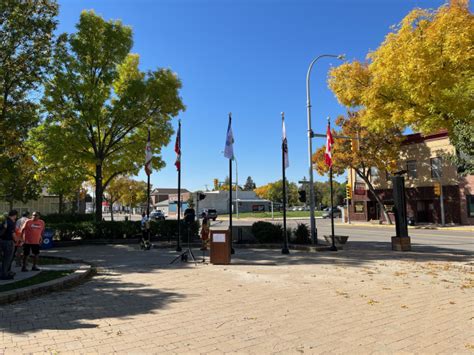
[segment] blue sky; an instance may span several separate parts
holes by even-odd
[[[239,184],[243,184],[248,175],[252,177],[258,186],[281,178],[281,111],[285,112],[289,151],[290,166],[287,170],[287,178],[292,181],[300,180],[304,176],[308,177],[308,166],[305,80],[308,66],[313,58],[324,53],[345,54],[348,60],[364,59],[368,51],[376,49],[383,40],[391,25],[396,24],[414,7],[437,8],[445,1],[415,0],[233,0],[60,0],[59,32],[73,32],[82,9],[93,9],[106,19],[121,19],[123,23],[133,28],[134,38],[133,52],[140,54],[142,70],[167,67],[177,72],[183,83],[181,95],[187,108],[179,117],[182,121],[182,186],[191,190],[211,188],[214,177],[223,180],[228,174],[228,161],[223,156],[228,113],[232,111],[235,142],[234,149],[238,164]],[[345,112],[327,87],[327,74],[329,67],[339,65],[338,59],[326,59],[318,61],[312,72],[311,79],[313,130],[324,134],[327,116],[333,118]],[[165,168],[152,174],[151,181],[154,187],[175,187],[177,183],[173,137],[169,146],[163,149],[163,159],[168,163]],[[324,139],[314,139],[313,150],[324,144]],[[327,180],[315,173],[315,180]],[[137,178],[146,180],[143,171]]]

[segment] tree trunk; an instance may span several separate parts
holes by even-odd
[[[386,220],[391,225],[393,224],[390,217],[387,212],[385,206],[380,198],[375,191],[375,190],[369,179],[359,172],[359,170],[355,169],[356,173],[362,178],[367,185],[370,191],[376,200],[380,207],[383,212],[384,216]]]
[[[9,211],[13,210],[13,202],[15,201],[11,200],[7,202],[9,202]]]
[[[96,184],[95,191],[95,199],[96,197],[95,205],[96,209],[95,213],[96,221],[98,222],[102,221],[102,206],[103,196],[102,175],[102,165],[101,163],[96,165],[96,173],[95,180]]]
[[[63,194],[59,194],[59,207],[58,211],[60,215],[61,214],[63,213]]]

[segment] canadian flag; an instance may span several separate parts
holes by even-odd
[[[334,143],[330,127],[330,123],[328,121],[327,132],[326,148],[325,155],[325,163],[330,167],[332,167],[332,153],[331,155],[332,146]]]

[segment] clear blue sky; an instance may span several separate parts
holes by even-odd
[[[211,188],[214,177],[223,180],[228,174],[228,160],[223,157],[228,113],[233,113],[234,149],[238,163],[239,185],[250,175],[259,186],[281,178],[281,123],[280,112],[285,111],[289,151],[290,166],[287,170],[288,179],[295,182],[308,174],[308,168],[305,77],[309,63],[315,57],[323,53],[346,54],[348,59],[364,59],[368,51],[376,49],[389,31],[390,26],[397,23],[414,7],[437,8],[445,2],[438,0],[211,0],[60,0],[59,32],[73,32],[82,9],[93,9],[106,19],[121,19],[123,23],[133,28],[134,38],[133,52],[140,54],[142,70],[167,67],[177,72],[183,83],[181,94],[187,109],[182,115],[182,186],[191,190]],[[325,133],[326,116],[333,118],[345,112],[327,87],[327,73],[330,66],[340,64],[337,59],[322,59],[314,67],[311,78],[313,131]],[[177,187],[173,136],[171,144],[163,150],[163,157],[167,164],[165,168],[152,174],[151,181],[154,187]],[[323,139],[315,139],[313,145],[314,150],[325,143]],[[314,174],[317,180],[328,179]],[[143,171],[137,178],[145,180]]]

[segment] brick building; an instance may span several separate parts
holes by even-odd
[[[435,191],[435,185],[440,184],[443,190],[444,199],[445,223],[474,225],[474,176],[470,175],[465,177],[459,176],[456,167],[452,165],[445,155],[455,153],[454,147],[450,144],[447,131],[429,135],[413,134],[407,135],[402,146],[397,170],[407,170],[405,178],[407,209],[407,215],[414,218],[417,223],[441,223],[441,209],[440,198]],[[364,182],[353,171],[349,171],[349,182],[352,188],[352,199],[349,210],[351,220],[360,220],[367,221],[384,219],[379,206]],[[389,175],[374,168],[371,179],[377,194],[381,197],[388,211],[393,207],[392,187]]]

